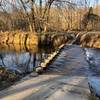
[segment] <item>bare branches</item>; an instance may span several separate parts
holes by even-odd
[[[27,30],[39,32],[48,30],[52,29],[56,29],[54,28],[57,27],[65,30],[70,29],[80,29],[81,27],[81,25],[80,25],[84,14],[87,12],[90,6],[91,2],[91,0],[0,0],[0,11],[3,12],[4,15],[1,16],[7,15],[5,16],[10,16],[11,18],[11,19],[7,21],[11,21],[13,27],[16,26],[16,22],[18,25],[22,25],[17,23],[27,23],[27,26],[26,25],[25,28],[27,27],[27,29]],[[99,14],[98,9],[100,8],[96,5],[98,4],[98,0],[95,0],[95,10],[96,14]]]

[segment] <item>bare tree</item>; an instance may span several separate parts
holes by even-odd
[[[83,16],[86,12],[88,12],[90,6],[91,0],[56,0],[0,0],[0,13],[2,16],[0,16],[0,20],[3,19],[4,23],[9,23],[5,25],[8,27],[5,29],[13,30],[17,29],[21,29],[26,31],[30,31],[34,33],[36,32],[40,32],[39,33],[43,31],[45,32],[51,30],[53,31],[64,30],[62,29],[67,30],[80,29],[81,31],[81,23]],[[100,14],[99,13],[97,9],[100,7],[96,6],[96,13]],[[97,6],[98,4],[98,0],[95,0],[96,4]],[[4,14],[6,16],[3,18]],[[66,28],[66,29],[64,28],[65,26]],[[3,14],[1,14],[2,13],[3,11]]]

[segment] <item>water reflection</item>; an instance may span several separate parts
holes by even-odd
[[[25,73],[30,72],[32,71],[34,67],[38,66],[45,58],[47,58],[50,53],[54,51],[54,50],[50,48],[48,49],[38,49],[38,47],[34,45],[30,46],[27,46],[27,47],[24,45],[15,44],[11,44],[7,45],[8,44],[3,44],[1,45],[0,46],[0,66],[3,66],[8,68],[9,69],[14,71],[18,73]]]

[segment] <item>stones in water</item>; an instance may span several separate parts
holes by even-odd
[[[38,73],[42,73],[44,69],[46,69],[48,65],[49,64],[53,61],[55,57],[59,54],[61,50],[64,46],[64,44],[62,44],[58,49],[58,50],[54,52],[46,59],[36,68],[36,72]]]

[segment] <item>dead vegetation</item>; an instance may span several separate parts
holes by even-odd
[[[84,1],[78,0],[44,0],[16,0],[18,1],[12,0],[0,0],[0,29],[1,31],[5,31],[9,30],[10,31],[14,30],[19,30],[35,32],[39,32],[54,31],[59,32],[71,30],[99,30],[100,28],[100,24],[99,26],[100,21],[98,20],[100,15],[100,12],[98,0],[94,0],[94,4],[92,6],[93,11],[90,17],[87,18],[90,6],[91,2],[91,0],[82,0]],[[92,21],[96,19],[96,21]]]
[[[30,44],[34,45],[38,45],[38,38],[37,34],[33,33],[35,34],[28,32],[16,31],[12,32],[14,31],[10,32],[6,31],[8,32],[1,32],[0,35],[0,41],[1,45],[2,43],[6,43],[10,44],[8,43],[17,44],[24,44],[22,45],[26,44],[30,45]]]
[[[100,48],[100,32],[80,32],[77,36],[75,42],[74,40],[74,44],[77,44],[81,46],[82,47],[96,48]]]

